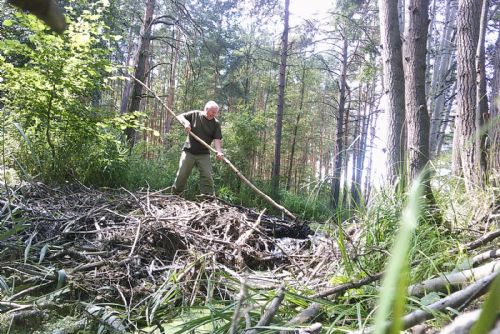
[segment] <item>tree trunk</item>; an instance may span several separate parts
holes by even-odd
[[[453,0],[447,0],[445,10],[444,31],[442,34],[440,44],[438,48],[434,66],[431,85],[428,98],[431,116],[430,135],[430,149],[431,157],[436,157],[438,154],[439,143],[446,129],[444,125],[448,123],[447,106],[445,106],[446,91],[447,80],[451,71],[453,53],[453,43],[456,27],[455,23],[456,7]]]
[[[455,129],[453,145],[453,170],[456,175],[463,175],[467,189],[471,190],[473,186],[479,179],[480,161],[476,160],[478,155],[476,152],[475,135],[478,130],[476,126],[476,91],[477,87],[476,80],[475,55],[477,48],[479,37],[479,27],[482,1],[474,0],[459,0],[457,20],[457,113],[455,124]]]
[[[120,110],[120,114],[125,114],[127,111],[129,103],[131,86],[132,86],[132,81],[130,80],[126,80],[125,83],[121,99]],[[134,42],[133,31],[132,26],[129,31],[129,35],[127,51],[127,57],[125,61],[125,65],[126,67],[124,75],[128,76],[128,70],[127,68],[130,64],[130,59],[133,52],[133,48]]]
[[[475,120],[476,124],[476,134],[475,138],[476,152],[476,159],[479,163],[480,168],[479,172],[479,177],[477,181],[480,186],[484,185],[485,176],[486,174],[486,152],[485,148],[486,136],[482,129],[488,114],[488,109],[485,66],[485,37],[488,18],[487,18],[489,2],[488,0],[483,0],[482,5],[480,24],[479,38],[476,53],[476,116]]]
[[[402,56],[402,44],[398,21],[398,12],[397,3],[392,0],[379,0],[379,8],[382,54],[384,91],[387,99],[386,106],[386,111],[389,117],[388,142],[388,156],[389,160],[388,173],[389,182],[393,185],[399,181],[404,180],[405,162],[405,158],[404,154],[405,150],[406,135],[405,116],[405,99],[404,95],[405,87]]]
[[[176,42],[175,47],[172,47],[170,61],[170,66],[168,86],[167,92],[166,103],[167,107],[174,111],[175,91],[176,73],[179,56],[180,48],[180,43],[181,39],[179,26],[177,26],[176,30],[172,30],[172,37]],[[164,111],[165,117],[164,115],[165,122],[161,132],[164,138],[170,131],[171,126],[173,118],[172,114],[166,110]]]
[[[148,0],[146,7],[143,24],[141,28],[139,47],[136,57],[135,70],[134,77],[143,82],[145,81],[146,67],[146,61],[149,55],[151,29],[151,25],[153,17],[155,2],[157,0]],[[141,97],[143,88],[141,84],[134,81],[132,91],[132,99],[128,111],[130,113],[140,110]],[[134,146],[136,141],[136,130],[132,127],[128,127],[125,131],[126,136],[130,148]]]
[[[331,187],[331,206],[334,210],[339,205],[342,169],[344,156],[344,128],[345,108],[347,97],[346,98],[347,86],[347,79],[348,43],[347,37],[344,33],[343,40],[343,46],[341,58],[341,71],[339,87],[339,100],[337,120],[336,145],[334,163]]]
[[[430,124],[429,117],[426,105],[425,88],[426,44],[428,29],[428,14],[429,0],[410,0],[406,6],[404,44],[403,48],[404,60],[405,84],[405,96],[406,114],[408,134],[408,151],[409,173],[410,181],[415,180],[420,173],[424,170],[429,160],[429,128]],[[428,180],[424,180],[424,184],[428,184]]]
[[[274,159],[272,171],[272,192],[275,197],[279,195],[279,186],[281,155],[282,127],[283,120],[284,100],[286,80],[286,66],[288,51],[288,41],[289,19],[289,6],[290,0],[285,0],[284,31],[283,29],[282,40],[280,62],[279,85],[278,101],[276,118],[275,137],[275,142]]]
[[[500,97],[500,29],[498,29],[497,36],[497,40],[495,46],[494,73],[492,83],[492,97],[490,101],[490,108],[491,112],[490,119],[490,128],[489,133],[490,143],[489,162],[493,177],[493,182],[496,186],[500,186],[500,114],[499,109]]]
[[[300,94],[299,110],[298,111],[296,121],[294,127],[292,139],[291,149],[288,168],[286,190],[289,191],[291,186],[292,172],[295,150],[297,138],[298,129],[301,118],[303,111],[303,107],[305,92],[305,84],[306,70],[305,65],[302,69],[302,79],[301,77],[302,84]]]
[[[353,137],[355,142],[352,145],[352,159],[351,188],[350,190],[352,207],[358,206],[360,197],[360,186],[358,182],[358,176],[361,172],[358,167],[358,163],[361,158],[361,136],[362,110],[362,106],[361,95],[363,90],[363,86],[364,85],[360,84],[358,98],[358,110],[356,118],[354,120],[354,133]]]

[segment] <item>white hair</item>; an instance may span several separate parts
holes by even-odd
[[[205,105],[204,109],[205,111],[211,108],[216,107],[218,111],[219,109],[219,108],[218,104],[214,101],[208,101]]]

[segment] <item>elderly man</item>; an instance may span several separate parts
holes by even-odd
[[[223,157],[221,142],[222,136],[220,123],[215,117],[218,115],[219,107],[215,101],[210,101],[206,103],[203,111],[196,110],[187,112],[177,116],[178,120],[183,124],[188,135],[183,147],[183,151],[180,158],[178,171],[172,188],[173,194],[179,194],[183,192],[185,188],[187,180],[194,166],[196,166],[200,173],[200,192],[205,195],[214,195],[214,183],[212,175],[212,167],[210,159],[210,151],[193,137],[189,135],[190,132],[194,133],[209,145],[214,141],[215,148],[217,152],[217,159],[222,161]]]

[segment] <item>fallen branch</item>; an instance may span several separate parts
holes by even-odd
[[[472,266],[475,266],[484,262],[487,260],[493,259],[500,258],[500,249],[496,249],[498,250],[492,250],[484,252],[473,257],[471,261]]]
[[[338,295],[350,289],[357,288],[372,283],[381,279],[385,272],[380,272],[375,274],[357,281],[353,281],[335,286],[329,289],[319,292],[312,296],[314,298],[322,298],[327,297],[333,295]],[[500,230],[498,230],[484,235],[480,238],[472,242],[466,244],[464,247],[467,251],[473,250],[500,236]],[[418,260],[411,263],[410,267],[416,266],[422,262]],[[449,253],[454,253],[458,250],[454,249],[449,251]]]
[[[436,312],[441,312],[447,309],[454,309],[461,306],[463,307],[465,303],[469,303],[486,293],[488,287],[493,281],[499,273],[495,272],[483,278],[461,290],[454,293],[436,302],[425,307],[425,309],[420,309],[410,313],[403,317],[402,321],[403,331],[425,321],[433,318]],[[360,331],[364,334],[373,333],[374,328],[370,327]],[[386,322],[386,329],[390,326],[391,322]]]
[[[384,274],[384,272],[380,272],[372,276],[364,278],[360,280],[346,283],[339,285],[324,291],[318,293],[312,296],[312,298],[316,298],[325,297],[333,295],[337,295],[351,289],[357,288],[374,282],[380,279]]]
[[[480,309],[475,310],[461,314],[454,319],[450,324],[443,328],[440,334],[469,334],[471,329],[474,325],[479,319],[481,311]],[[497,319],[496,323],[490,332],[491,334],[500,332],[500,312],[495,319]]]
[[[465,301],[470,303],[473,300],[471,296],[478,298],[487,292],[487,288],[493,281],[500,272],[494,272],[461,290],[454,293],[444,298],[439,301],[427,306],[425,310],[418,310],[406,315],[403,319],[404,329],[407,329],[415,325],[433,317],[433,312],[439,312],[449,308],[455,308],[463,305]]]
[[[290,326],[301,325],[309,322],[317,316],[321,310],[321,304],[314,302],[309,305],[309,306],[294,317],[286,323],[286,326]],[[302,333],[315,333],[320,331],[322,326],[319,323],[319,329],[317,328],[317,324],[314,324],[309,327],[309,331],[306,332],[308,329],[301,329],[301,331],[305,331]],[[291,330],[282,330],[279,334],[289,334]]]
[[[268,326],[276,313],[284,298],[285,290],[283,286],[281,286],[278,291],[276,296],[271,302],[269,306],[265,311],[261,318],[255,327],[251,329],[245,331],[246,334],[257,334],[258,332],[257,328]]]
[[[112,333],[127,333],[127,327],[123,324],[121,319],[114,315],[115,312],[106,307],[102,307],[91,304],[85,303],[81,303],[87,313],[91,316],[110,329],[111,329]]]
[[[482,266],[456,273],[443,274],[439,277],[427,280],[417,284],[412,285],[408,287],[408,295],[413,296],[420,296],[429,291],[440,291],[446,287],[464,284],[471,280],[478,280],[492,273],[500,272],[500,261],[495,261]]]
[[[448,325],[442,330],[440,334],[468,334],[471,328],[478,319],[480,314],[481,310],[475,310],[473,311],[467,312],[459,315]]]
[[[473,250],[489,242],[490,241],[495,239],[500,236],[500,230],[497,230],[493,231],[483,235],[483,236],[476,240],[466,244],[464,247],[467,251]]]

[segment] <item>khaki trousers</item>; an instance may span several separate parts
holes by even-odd
[[[212,175],[212,167],[210,159],[210,154],[202,154],[196,155],[189,152],[183,151],[180,158],[178,171],[172,188],[173,194],[178,194],[184,191],[189,176],[190,176],[192,169],[196,166],[200,174],[200,192],[203,194],[207,194],[214,195],[214,183]]]

